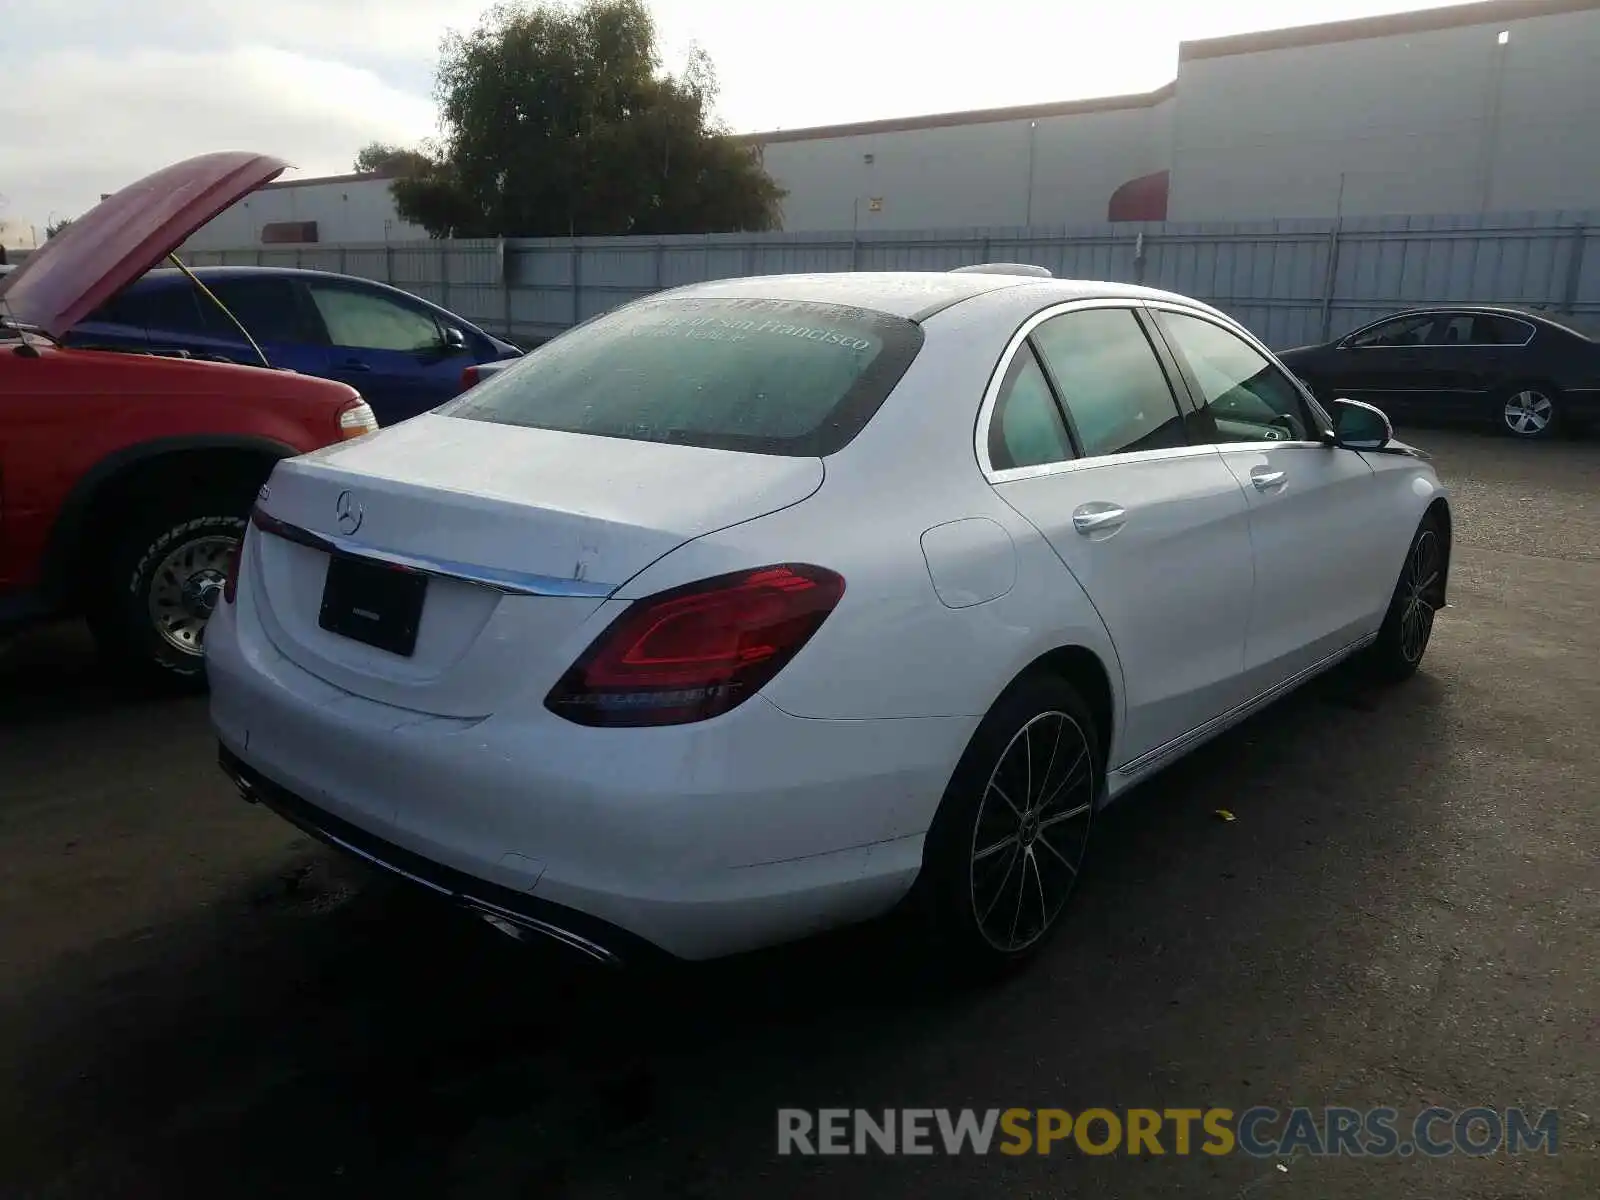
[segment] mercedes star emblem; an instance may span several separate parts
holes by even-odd
[[[341,492],[337,498],[335,506],[336,524],[341,534],[352,535],[358,531],[364,518],[364,508],[353,496],[349,489]]]

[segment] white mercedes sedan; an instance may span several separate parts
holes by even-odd
[[[1136,783],[1351,654],[1392,680],[1415,672],[1446,594],[1452,512],[1428,457],[1399,442],[1377,408],[1337,401],[1331,417],[1242,326],[1209,306],[1170,293],[997,266],[951,273],[850,273],[723,280],[649,296],[575,328],[432,413],[279,465],[260,497],[206,640],[221,765],[243,793],[320,838],[466,906],[511,936],[551,938],[607,964],[655,955],[704,960],[909,908],[927,918],[939,954],[981,968],[1027,957],[1053,930],[1084,863],[1095,812]]]

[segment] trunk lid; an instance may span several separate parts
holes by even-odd
[[[799,503],[818,489],[825,473],[821,459],[762,455],[509,426],[426,414],[374,435],[280,463],[260,503],[268,532],[253,534],[247,580],[267,637],[291,661],[345,691],[417,712],[466,718],[488,716],[517,689],[550,686],[584,647],[575,643],[580,627],[618,586],[685,541]],[[428,572],[412,654],[393,652],[322,627],[331,560],[373,558]]]
[[[0,276],[0,311],[15,322],[59,340],[85,316],[154,266],[219,213],[283,172],[289,164],[273,157],[249,152],[218,152],[199,156],[167,167],[121,189],[88,211],[32,253],[17,269]]]

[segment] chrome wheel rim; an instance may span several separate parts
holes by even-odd
[[[1096,768],[1085,733],[1073,717],[1057,710],[1036,715],[1014,735],[992,769],[979,805],[970,851],[970,897],[978,929],[991,946],[1007,954],[1026,950],[1051,928],[1077,880],[1092,823]]]
[[[1400,649],[1407,663],[1414,664],[1419,662],[1428,645],[1436,611],[1435,597],[1440,578],[1442,559],[1437,538],[1432,530],[1425,530],[1418,537],[1409,555],[1402,590],[1402,610],[1400,624]]]
[[[153,574],[148,603],[149,615],[156,630],[166,643],[185,654],[199,655],[203,653],[205,628],[223,590],[230,556],[238,543],[237,538],[213,535],[184,542],[162,559]]]
[[[1549,425],[1554,413],[1554,406],[1550,398],[1535,390],[1524,390],[1513,395],[1507,402],[1504,409],[1504,419],[1508,429],[1521,436],[1534,436],[1544,431]]]

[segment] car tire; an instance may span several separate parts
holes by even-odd
[[[1503,389],[1497,395],[1495,406],[1495,418],[1502,433],[1523,440],[1536,440],[1553,437],[1562,425],[1562,400],[1556,389],[1547,384],[1535,382],[1522,382]]]
[[[1423,519],[1412,539],[1377,639],[1368,652],[1368,663],[1374,675],[1385,682],[1401,682],[1415,674],[1428,647],[1437,610],[1442,607],[1444,583],[1448,566],[1448,552],[1440,523],[1431,514]]]
[[[168,690],[199,691],[205,687],[204,628],[220,595],[228,563],[244,536],[245,521],[208,504],[201,515],[171,512],[136,522],[113,547],[101,595],[91,611],[90,622],[103,655],[116,670],[138,682]]]
[[[1104,763],[1100,734],[1087,704],[1068,681],[1043,672],[1023,676],[1004,693],[979,725],[953,773],[925,842],[923,867],[918,883],[921,909],[937,964],[962,976],[991,976],[1029,959],[1053,934],[1083,866],[1103,779]]]

